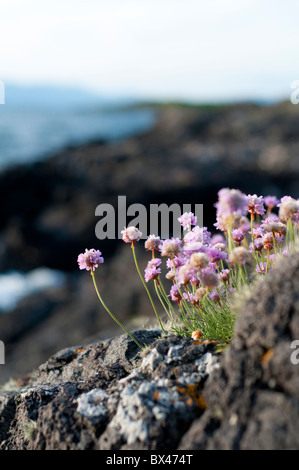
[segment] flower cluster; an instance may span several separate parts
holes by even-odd
[[[284,196],[279,200],[274,196],[247,195],[237,189],[224,188],[219,191],[216,206],[216,231],[213,235],[207,228],[196,225],[196,218],[192,212],[183,214],[179,219],[183,230],[183,238],[170,238],[162,241],[159,236],[150,235],[145,242],[145,250],[151,252],[152,256],[148,263],[142,276],[138,266],[134,245],[141,240],[142,233],[135,227],[124,228],[122,232],[123,240],[131,245],[137,270],[149,297],[161,327],[165,331],[149,290],[146,284],[153,280],[158,298],[168,318],[172,330],[178,334],[197,338],[215,340],[222,344],[230,341],[233,336],[235,317],[231,310],[231,302],[234,292],[240,290],[257,276],[264,276],[275,267],[275,262],[278,257],[289,255],[294,248],[299,228],[299,201],[289,196]],[[103,260],[99,251],[87,249],[84,254],[78,255],[79,268],[93,271]],[[165,258],[165,272],[162,277],[162,264]],[[172,284],[164,288],[165,279]]]

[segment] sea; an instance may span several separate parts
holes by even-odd
[[[118,106],[115,102],[111,105],[100,106],[80,105],[73,106],[68,103],[64,106],[60,99],[55,106],[55,100],[45,106],[40,103],[35,103],[18,106],[15,102],[13,106],[0,104],[0,171],[17,164],[25,164],[46,159],[67,147],[72,147],[98,141],[115,142],[143,133],[151,128],[156,123],[156,115],[153,109],[124,106]],[[46,267],[41,267],[33,271],[25,273],[17,271],[12,271],[0,273],[0,313],[8,313],[16,307],[18,301],[32,293],[52,287],[62,286],[65,281],[65,275],[58,271],[52,270]]]
[[[0,108],[0,170],[17,163],[27,163],[47,158],[67,147],[80,145],[101,140],[111,142],[124,139],[134,135],[142,133],[152,127],[155,122],[156,115],[153,109],[109,109],[96,111],[92,110],[80,109],[8,109],[3,104]]]

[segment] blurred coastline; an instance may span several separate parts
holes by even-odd
[[[77,255],[85,249],[93,247],[102,251],[105,261],[98,273],[101,291],[106,301],[121,321],[127,324],[139,325],[154,321],[152,310],[134,267],[130,248],[118,240],[97,240],[95,233],[95,209],[99,203],[109,203],[116,207],[119,194],[127,196],[127,204],[142,203],[147,207],[153,203],[204,204],[204,225],[211,230],[215,221],[215,204],[220,187],[236,187],[247,193],[274,194],[278,197],[288,194],[299,198],[299,107],[287,102],[265,104],[249,103],[192,106],[178,103],[139,103],[116,110],[105,111],[100,117],[110,131],[101,133],[91,123],[89,115],[83,127],[78,121],[78,128],[69,122],[74,138],[51,148],[50,141],[42,140],[47,132],[46,122],[35,154],[30,146],[20,143],[31,156],[30,161],[15,148],[15,158],[0,171],[1,218],[0,223],[0,270],[3,275],[14,272],[27,276],[39,269],[40,288],[36,289],[33,282],[25,284],[19,277],[12,278],[12,283],[28,290],[29,295],[21,295],[18,302],[0,315],[0,338],[6,345],[7,359],[0,382],[4,382],[11,376],[22,376],[45,360],[58,349],[118,333],[118,329],[102,310],[96,298],[89,274],[77,271]],[[57,284],[48,276],[49,285],[41,283],[43,270],[64,274]],[[145,267],[148,255],[140,244],[137,250],[141,268]],[[47,150],[47,158],[40,156],[40,141]],[[113,124],[113,112],[119,127]],[[0,116],[0,134],[3,129]],[[6,154],[3,146],[1,156]],[[57,118],[63,119],[61,112]],[[59,119],[55,123],[60,128]]]

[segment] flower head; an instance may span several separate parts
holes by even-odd
[[[218,276],[217,275],[211,268],[207,267],[208,268],[203,269],[200,275],[200,279],[204,287],[214,289],[218,286],[219,282]]]
[[[172,301],[176,301],[176,302],[180,303],[182,298],[181,296],[178,288],[177,285],[174,284],[171,288],[170,291],[170,296]]]
[[[162,242],[159,236],[151,235],[150,235],[145,242],[145,249],[149,251],[156,251],[160,250]]]
[[[286,196],[281,199],[281,203],[279,205],[278,203],[279,209],[279,217],[283,222],[287,222],[289,220],[297,220],[299,215],[299,202],[294,199],[288,196]]]
[[[239,245],[244,239],[245,237],[245,233],[240,229],[234,229],[232,232],[232,237],[234,241],[235,242]]]
[[[161,273],[161,269],[158,267],[160,266],[162,261],[158,258],[154,258],[148,262],[147,267],[145,270],[145,279],[147,283],[150,280],[157,279],[160,273]]]
[[[226,188],[222,188],[218,193],[218,201],[215,205],[217,209],[217,215],[226,217],[236,212],[241,215],[245,215],[246,213],[247,199],[245,195],[239,190]]]
[[[230,273],[229,269],[225,269],[223,270],[218,274],[218,278],[225,283],[228,282],[229,282],[229,277]]]
[[[137,242],[141,239],[142,233],[135,227],[130,226],[121,231],[123,241],[127,243]]]
[[[167,239],[163,241],[161,249],[161,255],[163,256],[167,256],[171,258],[177,256],[181,249],[181,240],[177,238],[170,238],[172,239]]]
[[[197,219],[197,217],[191,212],[185,212],[182,216],[178,218],[178,220],[183,228],[186,230],[187,229],[191,229],[191,225],[192,226],[196,225]]]
[[[251,260],[251,258],[250,254],[248,250],[241,246],[239,247],[237,247],[232,250],[229,255],[229,261],[231,265],[239,264],[243,264],[242,265]]]
[[[197,253],[193,253],[191,256],[189,261],[190,265],[194,267],[195,268],[204,268],[208,266],[209,262],[209,257],[204,253],[199,252]]]
[[[79,265],[79,269],[81,270],[86,269],[88,272],[89,270],[94,271],[94,269],[98,267],[98,265],[104,263],[104,258],[101,256],[102,254],[99,250],[91,249],[90,250],[86,249],[85,252],[78,255],[77,261]]]
[[[248,195],[247,198],[247,210],[252,214],[264,215],[265,211],[264,202],[264,198],[261,196],[258,197],[255,193],[254,195]]]

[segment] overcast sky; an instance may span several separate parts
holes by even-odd
[[[79,86],[106,93],[128,93],[139,97],[160,99],[221,100],[252,98],[278,99],[290,96],[290,83],[299,78],[299,0],[204,0],[0,0],[0,80],[24,83],[49,83]]]

